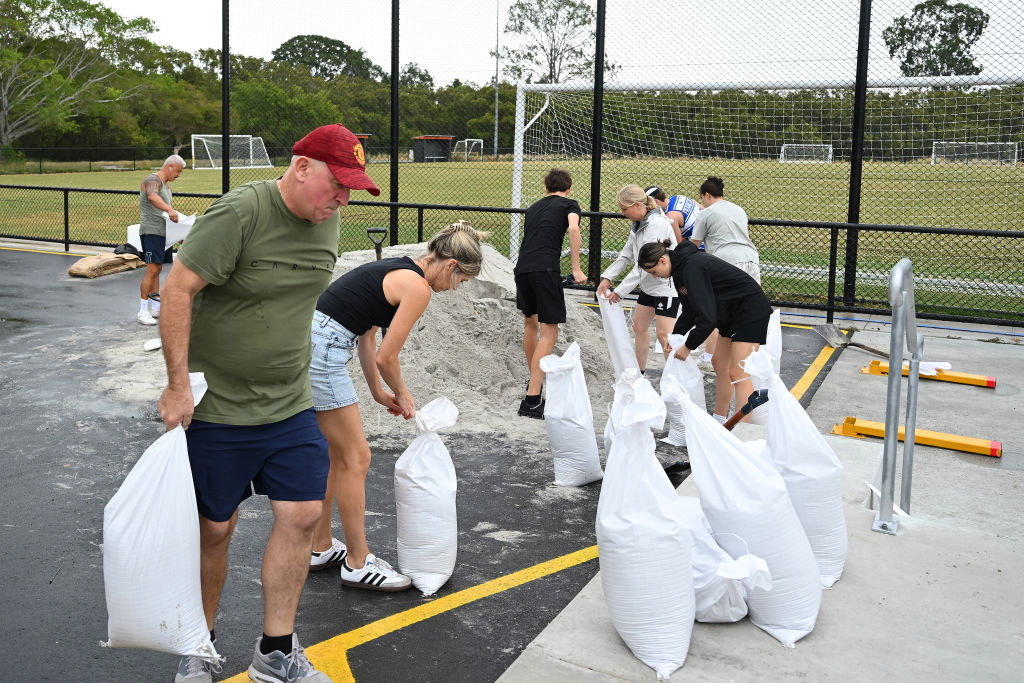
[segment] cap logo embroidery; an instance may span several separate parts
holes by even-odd
[[[364,151],[362,145],[357,143],[353,148],[354,155],[361,166],[365,166],[365,158]]]

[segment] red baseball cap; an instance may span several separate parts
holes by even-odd
[[[293,145],[292,154],[325,162],[339,183],[348,188],[368,191],[372,196],[380,196],[380,190],[365,172],[365,156],[363,148],[357,137],[341,124],[332,124],[318,127]]]

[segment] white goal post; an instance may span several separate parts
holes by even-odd
[[[456,160],[468,161],[473,160],[477,161],[482,160],[483,139],[465,139],[456,142],[452,152],[452,160]]]
[[[230,135],[229,159],[232,168],[273,168],[262,137],[249,135]],[[220,169],[223,165],[222,134],[193,134],[191,138],[192,156],[192,168],[197,169]]]
[[[833,146],[829,144],[818,144],[784,143],[780,148],[779,163],[833,163]]]
[[[954,163],[1000,163],[1016,166],[1018,159],[1018,142],[968,142],[934,141],[931,160],[932,165],[945,162]]]

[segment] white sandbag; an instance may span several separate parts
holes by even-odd
[[[661,382],[662,390],[662,397],[666,404],[669,427],[669,433],[661,440],[675,446],[686,446],[685,427],[681,405],[677,401],[667,398],[664,391],[665,377],[671,378],[679,384],[696,405],[706,410],[706,398],[704,390],[703,375],[695,359],[691,353],[684,362],[675,357],[675,352],[685,344],[686,335],[670,334],[668,338],[671,351],[663,369]]]
[[[769,319],[769,323],[767,331],[766,343],[759,348],[766,351],[771,359],[773,369],[776,374],[780,374],[782,351],[781,309],[774,309]]]
[[[581,486],[601,479],[603,475],[598,454],[598,445],[594,429],[592,409],[581,362],[579,345],[574,340],[561,357],[553,354],[540,359],[540,367],[546,374],[547,390],[544,415],[546,428],[553,457],[555,485],[564,486]]]
[[[614,381],[621,377],[624,371],[631,368],[639,371],[639,367],[621,303],[613,303],[603,296],[597,296],[604,330],[615,374]]]
[[[704,411],[683,396],[690,462],[704,512],[719,544],[735,559],[748,552],[765,559],[771,574],[773,585],[771,590],[753,588],[746,591],[750,620],[788,647],[813,630],[821,602],[821,585],[815,558],[780,475],[765,458],[749,455],[739,440]],[[743,546],[726,542],[733,537],[741,538]]]
[[[202,604],[200,565],[199,517],[189,459],[185,431],[179,426],[162,435],[142,455],[104,509],[103,542],[104,589],[108,614],[108,640],[101,646],[140,648],[181,655],[193,655],[212,662],[222,661],[210,639]],[[196,404],[202,399],[207,387],[203,373],[189,373]]]
[[[719,546],[697,498],[682,495],[679,500],[680,509],[693,536],[693,575],[695,594],[695,617],[697,621],[708,623],[733,623],[747,616],[746,592],[748,587],[769,590],[772,585],[770,573],[766,563],[762,558],[746,553],[734,559]]]
[[[814,554],[824,587],[831,587],[841,576],[848,550],[848,537],[842,495],[842,464],[798,401],[786,388],[779,375],[771,370],[770,358],[761,350],[749,357],[744,367],[761,384],[769,388],[767,439],[767,453],[784,480],[791,500]]]
[[[611,621],[622,639],[638,659],[655,670],[659,679],[666,679],[685,662],[693,626],[694,596],[691,560],[692,540],[679,508],[677,495],[654,454],[655,446],[649,423],[664,422],[664,404],[647,400],[654,392],[645,378],[633,369],[626,372],[616,385],[616,399],[613,407],[615,435],[598,504],[596,528],[602,586]]]
[[[400,569],[425,596],[433,595],[450,577],[455,567],[457,548],[456,472],[449,453],[437,432],[456,424],[459,412],[457,407],[445,397],[438,397],[417,411],[415,417],[417,435],[396,462],[394,478],[397,519],[397,556]]]

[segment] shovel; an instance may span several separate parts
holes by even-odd
[[[823,338],[827,344],[835,348],[841,349],[850,346],[862,349],[875,355],[888,359],[890,354],[867,345],[861,343],[848,340],[844,334],[837,325],[833,324],[822,324],[813,326],[813,330]]]

